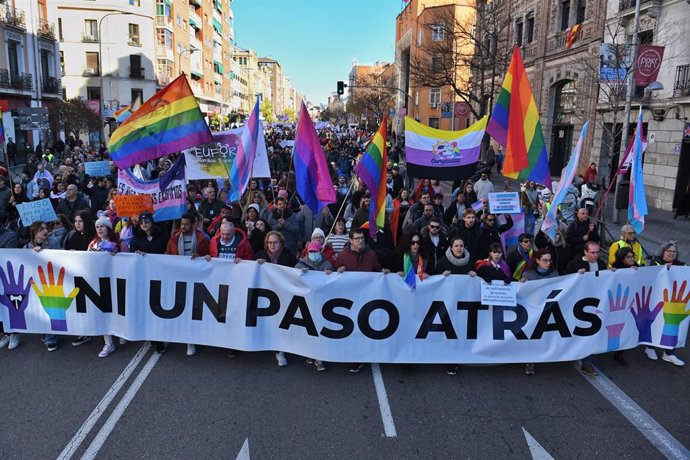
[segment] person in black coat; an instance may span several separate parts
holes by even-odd
[[[443,257],[437,262],[435,269],[435,274],[442,274],[446,276],[453,274],[456,275],[464,275],[477,276],[473,269],[474,267],[471,254],[465,248],[464,242],[461,237],[456,236],[450,239],[449,247],[447,248]]]
[[[581,208],[577,210],[576,218],[568,227],[566,234],[566,243],[570,248],[572,257],[579,257],[584,248],[584,244],[589,241],[600,242],[600,238],[595,229],[595,224],[590,221],[587,209],[585,208]]]
[[[483,239],[482,251],[478,254],[474,254],[474,258],[479,259],[487,258],[489,254],[488,250],[490,243],[501,243],[500,234],[507,231],[513,227],[513,221],[510,214],[504,214],[506,221],[507,222],[498,226],[498,216],[492,213],[488,213],[483,216],[480,228],[482,233]]]
[[[142,254],[165,254],[169,238],[154,222],[153,215],[149,212],[144,212],[139,217],[139,226],[132,231],[134,235],[130,245],[130,252],[134,252]]]
[[[479,254],[483,252],[483,247],[486,243],[483,238],[480,229],[480,225],[478,224],[475,211],[468,207],[463,213],[463,217],[462,221],[452,228],[449,236],[461,236],[468,251],[472,254]]]
[[[507,284],[513,281],[510,272],[509,267],[503,259],[503,247],[498,243],[492,243],[489,248],[489,258],[480,260],[475,264],[477,275],[482,278],[485,282],[490,283],[496,280],[503,281]]]
[[[422,245],[424,251],[428,256],[430,260],[429,264],[430,270],[434,270],[438,262],[444,255],[448,246],[448,241],[445,230],[440,219],[436,217],[432,217],[430,220],[428,225],[421,230],[421,234],[423,238]]]
[[[570,262],[569,262],[564,273],[569,274],[578,273],[582,274],[588,272],[599,272],[607,269],[607,264],[599,259],[600,246],[599,246],[598,242],[590,241],[584,242],[583,256],[579,256]]]

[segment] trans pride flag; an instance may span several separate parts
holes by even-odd
[[[552,241],[555,241],[557,224],[556,220],[558,208],[563,201],[574,179],[579,161],[585,137],[590,123],[586,122],[583,126],[577,144],[572,153],[568,163],[564,170],[556,192],[543,222],[541,229]]]
[[[304,102],[302,102],[297,127],[293,155],[297,192],[315,215],[325,205],[336,202],[335,190],[331,181],[329,171],[324,153]]]
[[[231,201],[238,201],[246,189],[252,174],[254,162],[256,156],[260,138],[263,138],[263,128],[259,119],[259,100],[258,97],[253,110],[244,126],[234,162],[229,172],[229,176],[231,187],[230,197]]]
[[[385,170],[387,161],[386,130],[387,123],[385,116],[382,123],[355,167],[355,171],[371,193],[371,198],[369,210],[369,232],[371,237],[374,237],[378,228],[383,228],[385,221],[385,204],[387,191],[386,186],[386,175]]]
[[[405,151],[408,175],[420,178],[428,178],[446,180],[452,180],[470,177],[474,172],[479,159],[481,142],[487,125],[487,116],[481,119],[463,131],[449,131],[432,128],[422,124],[407,116],[405,116]]]
[[[642,121],[643,117],[642,110],[642,106],[640,106],[632,153],[632,158],[630,182],[629,193],[628,216],[628,220],[638,234],[641,234],[644,229],[644,225],[645,217],[648,213],[643,175],[642,152],[643,154]]]
[[[119,169],[123,169],[142,162],[157,158],[201,144],[210,143],[213,139],[189,85],[185,75],[181,75],[147,101],[121,125],[112,134],[108,147],[112,159]]]
[[[132,103],[119,109],[113,113],[115,119],[118,123],[122,124],[139,108],[140,104],[138,96]]]
[[[527,76],[518,46],[515,45],[511,61],[486,130],[497,142],[505,148],[505,158],[503,168],[503,175],[514,179],[531,180],[548,187],[552,186],[546,149],[538,111]]]

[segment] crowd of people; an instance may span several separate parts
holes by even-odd
[[[0,175],[0,248],[54,249],[116,253],[163,254],[203,259],[249,260],[329,273],[349,271],[380,272],[402,276],[406,259],[410,260],[421,277],[459,275],[477,276],[487,281],[526,282],[570,274],[606,270],[634,269],[644,265],[682,265],[675,242],[664,243],[658,253],[647,259],[631,225],[621,227],[619,240],[610,245],[607,256],[602,254],[599,229],[591,218],[590,191],[596,187],[596,168],[591,168],[570,189],[559,210],[555,240],[541,232],[541,224],[550,205],[551,189],[528,180],[520,190],[525,227],[514,247],[504,247],[500,236],[515,225],[511,216],[491,213],[487,201],[494,188],[487,171],[477,180],[457,180],[448,191],[435,179],[414,179],[406,174],[402,144],[390,145],[386,170],[386,224],[371,237],[368,226],[371,195],[354,173],[354,165],[371,133],[324,130],[320,134],[338,201],[323,208],[314,216],[296,192],[290,146],[283,141],[294,138],[294,126],[274,125],[265,133],[272,178],[251,180],[240,201],[231,201],[229,179],[187,182],[187,210],[178,221],[157,222],[148,211],[137,216],[119,216],[115,204],[117,170],[113,164],[110,176],[90,178],[85,171],[84,162],[109,159],[106,148],[91,149],[72,139],[60,151],[50,146],[41,157],[29,156],[19,176],[11,178]],[[17,208],[19,203],[46,198],[50,200],[59,219],[54,222],[36,222],[24,227]],[[141,174],[147,179],[155,179],[166,173],[176,159],[175,155],[140,164]],[[21,343],[20,333],[4,334],[0,329],[0,348],[16,349]],[[106,336],[99,357],[104,358],[116,350],[115,337]],[[42,338],[48,351],[57,350],[59,342],[57,335],[46,335]],[[670,350],[663,351],[662,359],[680,367],[685,364]],[[582,371],[591,375],[597,374],[588,357],[582,363]],[[288,365],[285,353],[276,351],[278,366]],[[79,336],[70,342],[77,347],[93,339]],[[658,359],[657,351],[650,347],[644,351],[650,359]],[[157,353],[166,351],[166,343],[152,343]],[[324,362],[308,359],[320,371],[327,369]],[[622,351],[613,356],[622,365],[628,365]],[[187,344],[187,355],[195,355],[196,345]],[[525,366],[527,375],[536,373],[533,363]],[[459,366],[450,364],[447,373],[454,376]],[[353,363],[350,372],[360,371],[362,363]]]

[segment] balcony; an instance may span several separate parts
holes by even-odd
[[[82,76],[87,77],[100,76],[100,72],[99,69],[95,68],[85,68],[82,73]]]
[[[157,16],[156,17],[156,27],[159,28],[165,28],[171,31],[172,33],[173,29],[173,22],[172,18],[165,16],[159,15]]]
[[[167,75],[161,75],[156,77],[157,85],[157,86],[161,87],[166,86],[172,81],[171,77]]]
[[[567,39],[568,30],[564,30],[548,38],[547,43],[547,52],[553,52],[564,51]],[[595,25],[593,22],[586,22],[583,25],[571,49],[575,48],[582,44],[587,40],[591,38],[593,34]]]
[[[686,64],[684,65],[676,66],[676,75],[674,85],[674,97],[690,96],[690,64]]]
[[[82,34],[81,42],[86,43],[98,43],[99,40],[97,35],[87,34]]]
[[[0,22],[5,25],[13,26],[19,29],[26,30],[25,15],[24,11],[14,8],[10,6],[5,6],[0,9]]]
[[[164,58],[174,63],[175,59],[175,58],[173,49],[169,48],[167,48],[164,46],[159,44],[156,48],[156,56],[160,58]]]
[[[189,10],[189,21],[190,25],[191,25],[197,29],[200,29],[202,24],[203,24],[201,19],[199,15],[196,12],[194,7],[190,7]]]
[[[619,0],[619,11],[623,11],[631,8],[635,8],[636,0]],[[647,3],[648,2],[652,0],[641,0],[641,4]]]
[[[523,53],[524,59],[532,59],[536,57],[536,44],[535,42],[531,42],[531,43],[523,45]]]
[[[141,67],[130,67],[129,70],[129,78],[132,79],[145,79],[145,68]]]
[[[57,78],[53,77],[49,77],[42,81],[42,92],[50,94],[58,94],[60,86],[60,82]]]
[[[139,39],[134,39],[130,38],[128,42],[128,46],[137,47],[142,47],[142,45]]]
[[[9,88],[19,90],[33,90],[33,85],[32,74],[26,73],[19,73],[11,72],[6,69],[0,69],[0,87]]]
[[[55,32],[55,28],[54,24],[43,19],[39,19],[38,24],[37,31],[37,35],[41,37],[47,38],[53,40],[56,38]]]

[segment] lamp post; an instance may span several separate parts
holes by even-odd
[[[181,75],[185,72],[181,69],[181,61],[182,57],[186,52],[190,55],[200,50],[190,45],[190,46],[191,47],[182,49],[178,54],[178,74]]]
[[[99,19],[97,28],[99,48],[98,60],[99,72],[99,89],[100,93],[99,108],[100,136],[100,142],[105,142],[105,136],[103,112],[104,98],[103,76],[102,57],[102,28],[101,28],[103,20],[109,16],[116,15],[132,15],[150,19],[154,19],[152,17],[137,13],[124,11],[118,11],[112,12],[106,14]]]

